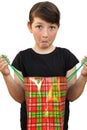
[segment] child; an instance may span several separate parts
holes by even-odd
[[[60,96],[57,100],[55,95],[54,94],[51,100],[52,93],[56,87],[54,83],[55,88],[50,88],[49,91],[46,96],[41,98],[41,92],[43,91],[42,89],[47,92],[43,84],[42,83],[51,81],[56,80],[56,81],[62,78],[63,76],[64,82],[65,82],[68,76],[75,71],[78,60],[72,52],[71,52],[67,49],[54,46],[53,43],[55,39],[57,33],[59,29],[60,23],[60,12],[58,8],[52,3],[47,1],[44,2],[39,2],[34,5],[31,9],[29,15],[29,21],[27,25],[30,31],[33,35],[35,40],[35,44],[34,47],[30,48],[27,49],[19,52],[15,58],[12,64],[19,72],[25,78],[24,83],[20,81],[18,77],[14,73],[14,80],[12,77],[9,70],[8,65],[0,55],[0,70],[6,83],[8,89],[11,96],[18,102],[22,104],[21,111],[21,124],[22,130],[34,130],[37,128],[41,130],[57,130],[55,129],[62,130],[67,130],[68,128],[69,105],[69,101],[73,101],[77,99],[80,96],[84,89],[87,79],[87,63],[85,63],[80,75],[78,79],[77,79],[76,75],[68,82],[67,83],[67,91],[65,88],[66,97],[67,98],[63,97],[65,102],[62,102],[66,105],[61,109],[65,108],[64,121],[62,117],[61,119],[60,117],[59,121],[54,121],[54,119],[52,116],[52,112],[50,116],[48,110],[54,109],[52,108],[58,109],[60,108],[55,107],[55,105],[52,107],[53,99],[54,98],[55,98],[55,104],[58,100],[61,101]],[[34,94],[37,90],[37,99],[38,97],[37,101],[36,98],[32,97],[32,93],[29,92],[31,88]],[[41,104],[42,100],[45,100],[46,103],[50,104],[50,108],[49,105],[45,107],[46,104]],[[42,111],[43,110],[47,110],[45,114],[46,115],[40,115]],[[33,106],[38,100],[38,106]],[[34,113],[32,114],[30,111],[31,108]],[[27,117],[26,116],[26,108],[27,108],[28,113],[27,111]],[[23,120],[23,118],[27,119],[27,122]],[[38,90],[35,89],[36,85],[38,88]],[[87,58],[85,56],[82,61]],[[39,86],[41,82],[42,85],[43,86]],[[45,87],[48,89],[49,85]],[[25,99],[26,101],[26,107],[25,105]],[[59,90],[60,88],[61,90],[61,84],[60,86]],[[41,116],[46,116],[44,117],[39,117]],[[56,111],[55,109],[54,112]]]

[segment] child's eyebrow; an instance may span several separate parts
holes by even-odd
[[[34,24],[44,24],[41,22],[37,22]]]
[[[43,25],[45,24],[42,22],[37,22],[34,24],[39,25],[40,23],[40,25],[44,24]],[[49,23],[48,25],[50,26],[51,25],[55,25],[55,23]]]

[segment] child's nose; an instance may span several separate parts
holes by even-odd
[[[48,37],[48,31],[49,30],[45,29],[43,31],[43,37]]]

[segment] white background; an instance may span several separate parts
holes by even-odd
[[[19,51],[33,46],[34,42],[32,35],[33,34],[30,34],[27,28],[28,14],[29,11],[31,7],[34,3],[39,2],[38,0],[2,0],[4,1],[0,1],[0,55],[4,54],[8,56],[11,62]],[[78,58],[80,61],[84,55],[87,55],[87,44],[86,46],[87,40],[87,5],[86,0],[49,0],[52,2],[56,4],[60,10],[61,14],[61,23],[59,31],[56,39],[54,44],[58,46],[65,47],[72,51]],[[0,72],[0,130],[6,130],[4,129],[11,130],[20,130],[20,104],[13,100],[10,96],[7,89],[2,76]],[[69,130],[87,130],[87,100],[86,102],[87,96],[87,84],[83,93],[80,98],[70,104],[70,113],[69,126]],[[80,71],[78,74],[79,75]]]

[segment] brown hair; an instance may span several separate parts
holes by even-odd
[[[31,25],[33,23],[34,17],[38,17],[46,21],[52,23],[56,23],[59,27],[60,21],[60,12],[56,5],[53,4],[53,3],[47,1],[43,2],[39,2],[34,5],[33,6],[30,11],[29,16],[29,20]]]

